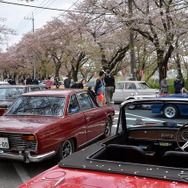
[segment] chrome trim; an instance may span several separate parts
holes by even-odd
[[[4,151],[1,153],[0,154],[0,159],[9,159],[18,160],[22,161],[26,163],[33,162],[39,162],[43,160],[54,156],[56,153],[55,151],[51,151],[47,153],[38,155],[32,155],[31,156],[30,151],[24,151],[24,153],[17,154],[7,153]]]

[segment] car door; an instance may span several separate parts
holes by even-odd
[[[69,104],[67,110],[68,115],[65,117],[64,122],[63,124],[67,127],[66,130],[66,135],[63,136],[68,137],[76,137],[77,141],[77,145],[78,147],[82,145],[86,142],[87,142],[88,138],[87,133],[87,124],[86,119],[84,114],[81,110],[76,96],[75,94],[70,97],[70,99]]]
[[[112,100],[115,102],[120,102],[124,100],[124,82],[117,82],[116,85],[115,94],[114,92]]]
[[[86,92],[82,92],[82,93],[77,94],[79,103],[82,110],[85,116],[85,117],[87,124],[87,131],[88,139],[91,140],[103,134],[105,129],[106,120],[106,116],[105,111],[103,107],[99,107],[94,103],[92,98],[91,98],[90,94]]]

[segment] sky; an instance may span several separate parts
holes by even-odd
[[[17,35],[12,35],[9,40],[9,41],[5,43],[2,47],[4,52],[5,50],[6,52],[6,48],[14,44],[18,43],[21,39],[23,35],[29,32],[41,27],[47,23],[49,21],[53,19],[53,17],[60,17],[67,12],[61,11],[49,10],[45,9],[32,7],[17,5],[15,4],[23,4],[33,6],[42,7],[46,7],[54,9],[70,10],[74,7],[73,6],[82,1],[80,0],[34,0],[34,2],[27,2],[23,0],[0,0],[0,24],[4,25],[9,28],[13,29],[16,31]],[[32,15],[33,15],[34,25],[33,27]],[[8,4],[9,2],[14,4]]]

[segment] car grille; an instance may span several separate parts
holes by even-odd
[[[23,151],[25,149],[32,151],[36,151],[37,149],[37,143],[36,139],[35,141],[22,140],[21,138],[23,134],[15,133],[8,133],[0,132],[0,137],[4,137],[8,138],[9,144],[9,148],[8,150]],[[2,149],[3,148],[0,148],[1,151]],[[3,150],[7,150],[7,149],[3,149]]]

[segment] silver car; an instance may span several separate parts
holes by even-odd
[[[112,99],[114,102],[115,103],[120,103],[126,100],[131,99],[138,98],[135,96],[140,96],[149,95],[154,96],[159,94],[159,89],[152,89],[146,82],[142,81],[117,81],[116,83],[116,87],[115,92]]]

